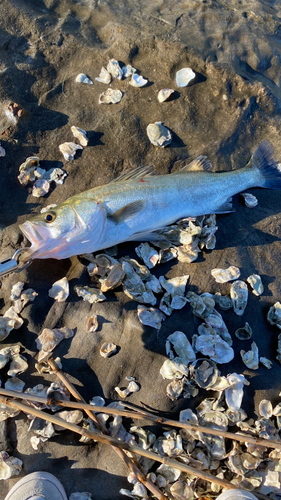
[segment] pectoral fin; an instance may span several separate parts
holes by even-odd
[[[117,210],[113,213],[107,216],[108,219],[112,220],[115,224],[119,224],[120,223],[125,222],[133,217],[142,211],[146,205],[146,201],[144,200],[138,200],[136,201],[128,204],[121,208]]]
[[[219,214],[227,213],[235,211],[233,207],[232,201],[232,197],[230,197],[219,207],[215,210],[214,209],[214,213]]]

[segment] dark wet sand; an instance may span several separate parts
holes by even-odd
[[[124,172],[141,165],[153,164],[159,173],[173,172],[200,154],[208,156],[217,172],[243,167],[256,147],[265,138],[272,142],[277,160],[281,160],[280,127],[280,6],[275,2],[230,2],[192,1],[187,8],[179,2],[173,9],[168,2],[160,7],[144,2],[139,6],[109,3],[95,6],[92,2],[22,1],[2,0],[0,8],[0,68],[1,130],[8,128],[3,113],[10,100],[16,102],[27,111],[18,127],[3,135],[1,141],[7,156],[0,158],[1,172],[0,224],[6,228],[1,231],[1,258],[8,257],[25,242],[16,226],[44,206],[62,201],[88,188],[106,183]],[[28,387],[57,380],[55,375],[39,375],[34,368],[37,354],[35,340],[44,328],[67,326],[75,329],[75,336],[56,347],[55,355],[62,358],[63,368],[86,400],[100,394],[109,402],[117,399],[114,386],[126,386],[125,376],[135,376],[142,389],[128,398],[129,403],[143,403],[176,418],[181,409],[197,406],[198,399],[171,401],[166,397],[167,382],[158,374],[165,357],[165,340],[173,331],[182,330],[190,340],[198,326],[188,305],[167,318],[159,332],[140,324],[136,315],[137,304],[124,295],[121,289],[108,293],[108,301],[91,306],[77,297],[73,289],[76,284],[91,284],[83,262],[75,257],[64,261],[36,261],[19,275],[10,275],[3,280],[1,291],[2,314],[10,305],[9,297],[11,286],[20,279],[39,293],[36,301],[23,310],[24,326],[19,330],[13,331],[3,345],[21,344],[30,366],[20,377]],[[261,354],[274,361],[271,371],[261,366],[256,372],[244,368],[239,352],[250,347],[234,337],[235,358],[230,364],[220,366],[223,375],[234,372],[243,373],[251,383],[246,387],[242,407],[250,417],[255,417],[259,400],[266,397],[276,404],[280,401],[280,365],[276,360],[278,330],[266,322],[268,308],[280,299],[280,244],[281,200],[279,191],[252,189],[260,203],[252,210],[244,207],[237,195],[234,200],[235,213],[218,217],[217,245],[215,250],[202,253],[197,261],[189,265],[172,261],[157,267],[153,274],[171,277],[190,274],[189,291],[229,293],[229,284],[219,285],[210,278],[211,268],[235,265],[241,269],[241,280],[253,273],[261,274],[265,290],[260,298],[250,293],[246,313],[240,318],[231,311],[221,312],[231,334],[248,321]],[[37,453],[30,446],[27,417],[21,415],[0,424],[0,447],[23,460],[22,475],[0,483],[0,500],[19,477],[37,470],[45,470],[55,473],[65,486],[68,495],[75,491],[90,491],[95,500],[120,499],[119,489],[129,487],[126,480],[127,470],[110,448],[98,445],[81,445],[74,434],[65,431],[44,444]],[[116,105],[98,105],[98,97],[108,86],[93,80],[112,57],[124,63],[131,63],[150,83],[142,89],[131,88],[127,80],[113,81],[112,86],[125,92],[122,101]],[[22,187],[17,179],[19,165],[30,155],[39,155],[42,168],[62,167],[69,173],[63,185],[54,187],[46,197],[37,199],[32,196],[30,187]],[[58,149],[59,144],[72,140],[71,125],[86,129],[90,145],[76,155],[74,162],[66,163]],[[177,89],[173,101],[159,104],[157,94],[161,88],[175,88],[175,72],[186,65],[196,71],[196,80],[187,88]],[[169,148],[159,149],[150,144],[146,134],[147,124],[160,121],[172,131],[173,140]],[[70,280],[71,293],[66,303],[58,304],[47,296],[53,282],[65,276]],[[118,354],[108,359],[100,358],[99,347],[105,341],[115,342],[120,348]],[[100,329],[93,336],[86,333],[86,321],[92,312],[99,316]],[[79,72],[86,73],[95,83],[91,86],[74,83]],[[134,243],[120,245],[120,255],[134,255]],[[5,382],[7,373],[2,369],[1,378]]]

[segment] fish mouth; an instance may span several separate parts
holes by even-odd
[[[20,225],[19,224],[19,228],[25,237],[30,241],[31,245],[24,253],[21,257],[21,262],[25,262],[30,259],[37,258],[41,258],[41,254],[43,257],[43,253],[47,242],[48,236],[46,233],[46,229],[42,226],[33,223],[29,221],[27,221]]]

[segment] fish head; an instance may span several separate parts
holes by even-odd
[[[31,245],[21,256],[21,262],[24,263],[31,259],[37,259],[51,258],[62,259],[77,255],[94,251],[103,232],[106,219],[106,213],[102,203],[96,202],[92,197],[88,197],[84,194],[71,198],[65,202],[38,215],[20,225],[20,229],[26,238],[30,241]]]

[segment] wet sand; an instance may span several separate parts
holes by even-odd
[[[280,59],[281,53],[280,6],[273,2],[191,2],[153,4],[76,2],[2,0],[0,8],[0,66],[1,132],[8,127],[4,112],[9,102],[14,101],[26,110],[21,122],[0,137],[7,156],[0,158],[1,172],[1,258],[10,257],[16,249],[26,244],[17,226],[46,205],[60,202],[91,187],[104,184],[135,167],[153,164],[159,173],[174,172],[201,154],[208,156],[216,171],[228,171],[244,166],[259,143],[266,138],[272,142],[277,160],[281,162],[280,125]],[[74,257],[63,261],[48,260],[36,261],[21,274],[8,276],[2,281],[1,296],[2,315],[10,305],[9,295],[12,285],[20,280],[36,290],[38,298],[23,310],[24,326],[10,334],[0,347],[20,343],[30,366],[20,377],[29,386],[56,381],[56,375],[39,375],[35,369],[37,352],[35,340],[43,329],[66,326],[75,329],[75,337],[61,342],[54,354],[62,358],[63,369],[87,401],[96,395],[103,396],[107,402],[118,399],[114,387],[126,385],[125,376],[135,376],[142,389],[128,398],[129,403],[145,404],[177,419],[180,410],[198,405],[198,399],[180,399],[173,402],[166,397],[166,382],[158,371],[166,358],[165,343],[167,336],[177,330],[183,331],[190,340],[198,325],[189,305],[167,317],[160,331],[141,325],[136,316],[137,303],[129,299],[120,288],[107,294],[108,301],[91,306],[78,298],[74,291],[75,284],[91,285],[84,261]],[[211,268],[235,265],[241,269],[241,280],[254,273],[261,274],[265,290],[260,298],[250,293],[246,312],[240,318],[231,311],[221,312],[234,341],[235,359],[220,367],[223,376],[233,372],[243,373],[251,383],[245,390],[242,406],[250,418],[256,416],[258,402],[265,397],[276,404],[280,401],[280,365],[276,360],[278,329],[266,323],[268,308],[280,299],[280,238],[281,206],[280,191],[252,189],[260,202],[255,209],[247,209],[237,195],[234,199],[235,214],[219,215],[216,250],[201,253],[198,260],[190,265],[174,260],[156,267],[153,274],[172,277],[190,274],[189,291],[229,293],[229,284],[219,285],[210,277]],[[0,423],[0,447],[24,461],[21,475],[0,484],[0,500],[19,477],[36,470],[52,471],[63,483],[69,496],[73,491],[90,491],[95,500],[122,498],[118,489],[129,487],[126,479],[127,469],[109,447],[80,444],[77,437],[69,432],[62,433],[43,444],[39,451],[32,450],[26,416],[20,416]],[[19,166],[30,155],[39,155],[41,168],[63,167],[68,175],[63,185],[53,186],[46,197],[38,199],[31,196],[32,188],[21,186],[17,179]],[[150,83],[141,89],[131,87],[126,80],[114,80],[110,86],[125,92],[122,101],[115,105],[98,105],[98,97],[108,86],[94,80],[112,57],[125,64],[131,63]],[[59,151],[58,144],[73,140],[70,128],[73,124],[88,132],[89,146],[76,154],[74,162],[66,162]],[[274,361],[271,370],[261,367],[256,371],[246,369],[239,354],[241,349],[249,350],[252,340],[256,342],[262,355]],[[172,131],[173,140],[169,147],[162,149],[151,146],[146,134],[146,126],[159,120]],[[71,292],[67,302],[59,304],[47,296],[52,283],[65,276],[69,279]],[[196,71],[196,79],[186,88],[176,88],[175,71],[187,66]],[[247,320],[253,329],[253,338],[246,344],[234,337],[235,330],[244,325]],[[119,352],[109,359],[100,358],[99,349],[104,341],[116,342]],[[85,325],[91,313],[98,314],[100,326],[95,334],[87,335]],[[176,92],[172,101],[161,104],[156,100],[160,88],[174,88]],[[121,244],[118,255],[134,256],[135,243]],[[75,78],[82,71],[95,82],[90,86],[76,83]],[[5,368],[0,374],[3,384],[7,378]],[[199,402],[207,395],[200,392]]]

